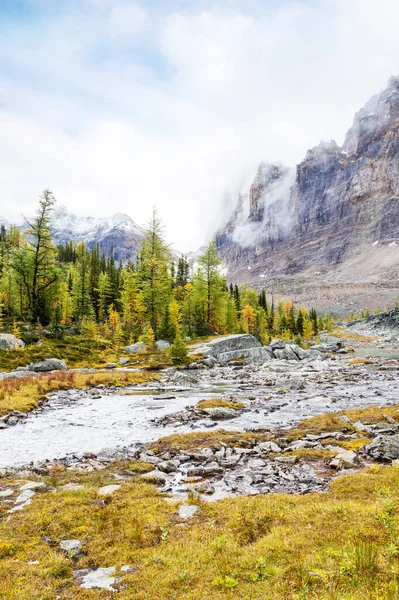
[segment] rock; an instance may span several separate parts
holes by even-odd
[[[284,349],[274,349],[273,351],[274,357],[278,360],[285,360],[286,357]]]
[[[270,349],[271,347],[273,351],[276,350],[284,350],[287,343],[282,340],[278,339],[273,339],[270,343]]]
[[[336,352],[341,348],[336,344],[317,344],[311,346],[311,350],[315,350],[320,352],[323,353],[327,353]]]
[[[117,368],[117,363],[108,363],[105,368],[108,369],[113,369]]]
[[[295,456],[277,456],[279,457],[275,457],[275,461],[282,464],[294,465],[295,464],[298,462],[298,458]]]
[[[116,484],[112,485],[104,486],[98,489],[98,495],[102,496],[106,496],[111,495],[115,492],[119,490],[121,486],[119,485]]]
[[[14,351],[19,349],[25,345],[21,346],[21,342],[23,341],[17,339],[14,335],[10,334],[9,334],[4,333],[0,334],[0,349],[3,350],[10,351]]]
[[[42,482],[36,482],[30,481],[28,482],[22,486],[20,488],[21,491],[31,490],[44,489],[46,488],[46,484]]]
[[[293,361],[297,361],[299,360],[299,356],[297,354],[294,350],[294,348],[298,348],[298,346],[290,345],[286,344],[284,351],[284,356],[286,360]]]
[[[31,501],[31,499],[35,496],[35,492],[32,490],[28,489],[24,491],[16,498],[15,503],[18,504],[24,504]]]
[[[202,466],[190,467],[187,471],[187,477],[207,477],[223,473],[224,469],[215,462],[215,463],[206,466]]]
[[[167,476],[163,473],[157,470],[156,470],[140,475],[140,478],[150,483],[153,483],[157,485],[163,485],[165,484],[167,480]]]
[[[245,359],[242,364],[261,363],[270,361],[273,357],[271,349],[268,347],[256,347],[254,348],[245,349],[239,350],[235,350],[221,353],[217,355],[217,361],[223,364],[227,362],[239,359]]]
[[[214,357],[210,356],[209,357],[200,361],[200,363],[201,363],[207,367],[210,368],[214,367],[217,363],[217,361]]]
[[[118,362],[122,366],[127,365],[129,363],[129,359],[125,358],[126,357],[121,357]]]
[[[377,461],[386,462],[391,462],[392,460],[399,459],[399,435],[392,435],[388,436],[384,435],[378,435],[370,445],[365,445],[362,449],[365,453]]]
[[[371,430],[370,426],[368,426],[359,421],[354,423],[353,424],[353,425],[358,431],[363,432],[368,432]]]
[[[0,491],[0,498],[6,498],[12,496],[14,493],[14,489],[10,488]]]
[[[116,577],[112,577],[116,572],[116,567],[110,567],[108,568],[87,569],[74,571],[73,574],[76,583],[85,589],[103,589],[111,591],[116,591],[115,585],[116,583]]]
[[[34,371],[27,369],[29,370],[21,371],[16,371],[8,373],[4,373],[2,376],[3,381],[4,380],[19,379],[30,378],[34,378],[38,377],[38,373]]]
[[[345,415],[341,416],[338,418],[343,422],[347,424],[352,425],[352,423],[350,419]]]
[[[126,352],[130,354],[134,354],[145,350],[145,344],[142,342],[138,342],[136,343],[126,347],[125,350]]]
[[[67,370],[67,366],[66,361],[55,358],[51,358],[29,365],[30,370],[36,372],[46,372],[62,370]]]
[[[184,503],[186,504],[181,504],[179,507],[179,514],[180,518],[185,519],[189,519],[193,518],[196,513],[198,512],[199,508],[197,505],[189,504]]]
[[[67,554],[70,558],[76,558],[81,552],[82,547],[84,542],[80,540],[72,539],[65,539],[60,542],[59,546],[61,550]]]
[[[221,407],[214,407],[216,408],[211,408],[201,409],[206,414],[213,420],[226,420],[234,418],[238,416],[237,410],[231,408]]]
[[[347,450],[342,448],[330,464],[330,467],[335,468],[339,468],[335,466],[338,462],[339,467],[347,468],[352,466],[358,461],[357,454],[353,451]]]
[[[307,361],[319,360],[323,359],[323,355],[320,351],[309,349],[311,350],[305,350],[300,347],[296,345],[292,345],[290,346],[296,355],[298,356],[299,360],[309,360]]]
[[[160,471],[167,473],[171,473],[176,471],[177,469],[176,465],[171,460],[167,460],[158,464],[157,467]]]
[[[171,345],[169,341],[163,340],[158,340],[155,345],[158,350],[164,350],[169,349]]]
[[[391,424],[395,424],[397,423],[395,419],[393,419],[390,415],[384,414],[384,418],[387,422]]]
[[[279,453],[282,451],[280,447],[278,445],[271,441],[267,441],[267,442],[260,443],[257,447],[262,453]]]
[[[193,489],[199,493],[210,495],[214,494],[215,490],[215,488],[210,482],[206,481],[193,485]]]
[[[237,334],[224,337],[220,339],[213,340],[202,347],[196,350],[196,352],[217,358],[219,354],[239,350],[245,350],[251,348],[258,348],[262,347],[261,343],[253,336],[249,334]]]

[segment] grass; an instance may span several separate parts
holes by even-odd
[[[91,373],[84,373],[73,371],[63,371],[47,375],[43,374],[37,378],[31,378],[0,381],[0,416],[5,415],[12,410],[17,410],[23,412],[28,412],[37,408],[41,400],[46,400],[46,394],[54,391],[72,389],[72,388],[81,389],[88,387],[94,387],[101,384],[117,387],[143,383],[152,380],[155,376],[149,373],[132,371],[98,371]]]
[[[50,339],[45,337],[41,338],[42,345],[28,345],[23,349],[16,351],[10,351],[0,350],[0,371],[12,371],[19,367],[48,358],[53,357],[65,360],[69,368],[102,368],[111,363],[117,363],[121,355],[129,360],[128,366],[132,366],[148,370],[158,370],[172,365],[168,350],[156,350],[142,352],[135,354],[126,354],[123,347],[115,347],[111,341],[103,339],[99,340],[93,340],[81,335],[69,335],[61,340]]]
[[[196,432],[185,434],[175,434],[160,439],[151,445],[151,449],[157,453],[171,451],[183,450],[194,451],[199,448],[215,447],[220,448],[221,443],[231,446],[251,447],[258,441],[266,441],[271,439],[270,434],[256,433],[251,432],[247,433],[232,432],[221,429],[212,431]]]
[[[115,481],[111,469],[88,475],[62,470],[57,479],[44,479],[53,488],[37,495],[25,510],[0,521],[0,599],[5,600],[107,599],[115,596],[121,600],[220,600],[224,599],[261,600],[358,600],[395,600],[398,596],[399,473],[393,467],[372,467],[360,473],[340,477],[333,481],[329,493],[303,496],[270,495],[230,499],[201,505],[196,517],[185,526],[181,526],[176,503],[165,501],[153,486],[138,480],[123,482],[120,490],[106,500],[97,495],[98,487]],[[107,591],[81,589],[73,583],[72,570],[96,566],[103,567],[116,566],[118,574],[122,565],[131,565],[132,572],[123,576],[117,597]],[[61,539],[85,539],[83,557],[76,562],[59,552],[58,545]],[[85,484],[84,490],[66,491],[59,488],[69,480]],[[15,486],[17,482],[6,480],[4,486]],[[122,474],[127,465],[120,463],[118,469]],[[54,540],[54,545],[46,544],[46,539]]]
[[[377,336],[372,337],[360,334],[353,332],[346,328],[342,327],[336,327],[333,332],[330,333],[330,335],[350,341],[356,342],[360,342],[369,343],[378,340]]]
[[[200,401],[195,408],[201,409],[212,408],[217,408],[221,407],[226,408],[231,408],[235,410],[239,410],[245,408],[245,404],[237,402],[231,401],[226,400],[218,398],[214,398],[212,399],[208,399]]]

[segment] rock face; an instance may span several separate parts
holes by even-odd
[[[261,165],[249,193],[249,211],[245,215],[243,195],[239,197],[237,208],[225,227],[217,234],[216,241],[221,258],[228,268],[228,277],[235,282],[249,280],[260,287],[272,277],[275,291],[281,277],[299,294],[309,278],[321,282],[328,272],[327,286],[338,288],[350,283],[365,288],[367,283],[379,291],[379,281],[396,288],[399,263],[399,76],[391,79],[386,90],[371,99],[357,114],[341,148],[334,142],[322,143],[308,152],[305,158],[296,168],[294,178],[287,168],[274,165]],[[380,290],[380,297],[386,297],[384,290]],[[351,289],[352,301],[355,292]]]
[[[386,312],[371,316],[366,318],[349,324],[349,327],[356,332],[365,334],[383,336],[387,336],[393,338],[399,338],[399,308],[394,309]]]

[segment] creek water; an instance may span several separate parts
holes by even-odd
[[[285,372],[279,375],[272,386],[266,382],[271,370],[251,372],[243,369],[239,379],[231,380],[235,372],[226,370],[219,372],[223,377],[210,379],[208,372],[202,371],[197,385],[187,388],[161,384],[159,389],[130,389],[127,394],[123,393],[94,397],[88,393],[72,391],[52,394],[49,402],[16,425],[0,431],[0,467],[16,466],[64,457],[70,454],[80,456],[85,452],[108,451],[152,441],[167,435],[214,428],[241,430],[289,427],[310,416],[330,412],[337,412],[351,408],[361,408],[371,405],[384,405],[398,403],[399,375],[398,370],[383,372],[368,368],[345,371],[341,367],[323,366],[324,372],[316,373],[311,366],[296,367],[292,364],[284,367]],[[161,418],[195,405],[202,399],[211,397],[233,398],[245,404],[246,410],[237,418],[226,421],[203,420],[165,426],[157,421]]]

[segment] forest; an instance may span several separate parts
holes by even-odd
[[[311,339],[322,329],[331,329],[330,315],[317,315],[315,310],[295,306],[292,301],[268,297],[264,289],[259,292],[247,287],[228,284],[222,272],[214,241],[210,242],[196,264],[191,266],[186,257],[175,258],[165,238],[163,226],[155,208],[147,228],[145,238],[135,259],[125,264],[117,264],[112,253],[108,256],[101,252],[99,244],[89,250],[83,242],[55,246],[51,234],[51,219],[56,200],[51,190],[45,190],[40,197],[35,218],[26,222],[26,227],[0,227],[0,320],[14,329],[14,333],[20,335],[21,324],[30,324],[31,330],[44,330],[49,336],[62,337],[66,331],[82,333],[93,339],[101,338],[113,340],[117,345],[142,341],[150,347],[160,339],[183,345],[185,339],[217,334],[250,333],[266,344],[274,335],[286,340],[293,339],[300,343]]]

